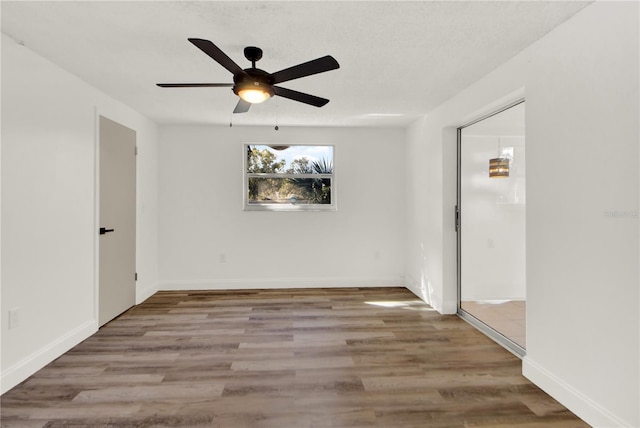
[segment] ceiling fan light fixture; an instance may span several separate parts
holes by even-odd
[[[272,95],[267,91],[262,88],[255,89],[253,88],[247,88],[245,89],[240,89],[238,92],[238,96],[244,100],[252,104],[261,103],[269,99]]]
[[[236,84],[233,91],[242,99],[247,102],[253,104],[261,103],[272,97],[274,94],[273,88],[267,83],[260,80],[246,80]]]

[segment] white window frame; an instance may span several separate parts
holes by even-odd
[[[243,153],[242,157],[243,161],[243,211],[250,211],[337,211],[336,196],[336,168],[335,164],[336,154],[336,150],[335,145],[331,144],[276,143],[253,142],[255,143],[245,143],[242,145]],[[333,159],[331,159],[332,163],[332,174],[302,174],[280,173],[251,173],[247,172],[248,166],[247,151],[250,146],[276,146],[280,145],[297,146],[309,146],[314,147],[321,146],[332,147]],[[248,188],[249,178],[298,178],[331,179],[331,204],[300,204],[288,203],[290,204],[249,203],[248,198]]]

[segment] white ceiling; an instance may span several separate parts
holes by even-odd
[[[248,2],[188,1],[1,1],[2,32],[106,93],[159,123],[228,124],[233,115],[233,125],[278,125],[405,126],[417,116],[426,113],[507,60],[586,6],[589,2],[531,1],[341,1],[337,2],[277,1]],[[284,83],[280,86],[331,99],[325,107],[318,108],[277,97],[259,105],[254,105],[248,113],[231,115],[238,98],[227,88],[162,89],[156,86],[157,82],[232,82],[232,74],[187,41],[189,37],[210,39],[244,69],[250,65],[243,56],[243,47],[250,45],[260,46],[265,53],[257,67],[272,72],[329,54],[340,62],[340,69]]]

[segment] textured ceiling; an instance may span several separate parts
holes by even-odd
[[[2,32],[99,89],[159,123],[228,124],[233,115],[233,125],[294,125],[405,126],[417,116],[426,113],[507,60],[586,6],[589,2],[531,1],[413,1],[267,2],[167,1],[44,1],[1,1]],[[277,97],[259,105],[254,105],[248,113],[231,115],[238,98],[227,88],[162,89],[155,86],[157,82],[232,82],[231,74],[186,40],[190,37],[210,39],[243,68],[250,66],[242,54],[244,46],[253,45],[263,48],[264,54],[257,67],[272,72],[329,54],[340,62],[340,69],[284,83],[280,86],[331,99],[325,107],[318,108]]]

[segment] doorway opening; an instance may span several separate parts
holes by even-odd
[[[499,110],[458,128],[458,160],[457,219],[458,315],[469,322],[517,355],[524,356],[526,351],[526,254],[525,121],[525,100],[519,100]]]

